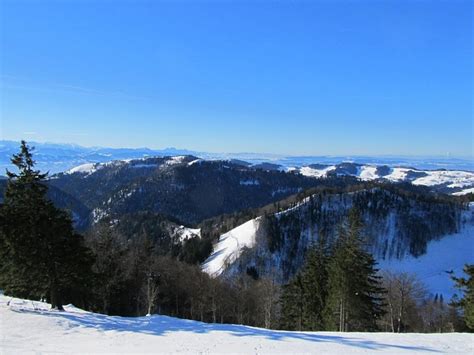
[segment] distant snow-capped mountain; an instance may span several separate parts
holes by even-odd
[[[33,154],[38,168],[43,171],[48,171],[53,174],[66,171],[73,168],[84,164],[103,163],[118,160],[136,159],[140,158],[156,156],[170,156],[191,154],[195,153],[184,149],[168,148],[160,150],[156,150],[145,148],[115,148],[93,147],[83,147],[78,145],[68,144],[40,143],[34,142],[28,142],[29,145],[35,147]],[[0,143],[0,175],[5,175],[5,169],[13,169],[10,160],[12,155],[18,153],[20,142],[2,140]]]
[[[228,160],[241,161],[253,165],[258,165],[265,169],[284,170],[310,166],[314,164],[321,164],[330,166],[348,162],[361,165],[385,165],[391,167],[411,167],[422,170],[435,170],[440,169],[470,171],[474,171],[474,158],[428,157],[384,156],[379,157],[373,156],[293,156],[273,154],[249,153],[212,153],[173,148],[158,149],[140,148],[124,148],[84,147],[73,144],[64,144],[29,142],[30,145],[36,148],[34,155],[39,169],[53,173],[62,172],[86,163],[102,163],[117,160],[123,160],[157,156],[191,155],[208,160]],[[11,156],[18,152],[20,142],[0,140],[0,175],[4,175],[6,168],[12,169],[10,161]]]

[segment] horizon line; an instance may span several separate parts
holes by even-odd
[[[239,152],[222,152],[203,151],[184,148],[171,147],[157,148],[152,148],[145,146],[135,147],[119,146],[121,147],[103,146],[99,146],[93,145],[89,146],[71,142],[61,142],[30,140],[22,139],[29,145],[33,146],[36,144],[44,145],[73,146],[86,149],[109,149],[118,150],[122,149],[133,150],[144,150],[157,151],[157,152],[169,150],[184,151],[189,153],[189,155],[197,154],[234,155],[249,155],[270,156],[277,158],[312,158],[316,157],[339,158],[377,157],[394,158],[426,158],[449,159],[457,159],[474,160],[474,152],[472,156],[464,155],[452,155],[430,154],[416,154],[412,155],[406,154],[325,154],[294,154],[276,153],[243,151]],[[15,143],[19,144],[22,140],[8,139],[0,139],[0,143],[4,142]]]

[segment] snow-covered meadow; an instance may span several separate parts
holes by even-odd
[[[209,324],[163,316],[139,317],[133,318],[108,316],[87,312],[70,305],[65,307],[65,312],[51,311],[48,304],[12,298],[0,295],[0,354],[66,354],[167,353],[202,354],[229,353],[258,354],[292,353],[307,354],[368,354],[372,353],[395,354],[474,354],[474,335],[456,333],[442,334],[345,333],[327,332],[301,332],[277,331],[238,325]]]

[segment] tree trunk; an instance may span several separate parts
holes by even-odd
[[[394,313],[392,301],[390,299],[389,303],[390,313],[390,319],[391,329],[392,333],[395,333],[395,324]]]
[[[63,311],[64,309],[63,307],[61,298],[60,293],[57,289],[56,285],[53,283],[51,286],[50,292],[51,302],[51,309],[57,309],[55,310]]]

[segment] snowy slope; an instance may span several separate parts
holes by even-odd
[[[401,260],[392,259],[390,260],[378,260],[379,264],[378,267],[382,270],[387,270],[395,272],[403,272],[414,273],[423,283],[427,285],[429,291],[434,294],[442,294],[449,299],[456,293],[460,292],[454,288],[454,283],[451,278],[452,274],[458,276],[463,276],[463,267],[467,262],[474,263],[474,226],[470,225],[465,227],[461,233],[450,235],[438,241],[429,242],[426,254],[416,258],[410,255]]]
[[[72,174],[77,173],[88,174],[88,175],[93,173],[102,167],[102,165],[97,163],[87,163],[75,167],[65,172],[67,174]]]
[[[425,283],[429,292],[442,294],[446,298],[451,298],[455,292],[451,278],[452,274],[460,276],[465,263],[474,263],[474,203],[470,203],[469,210],[463,211],[460,233],[441,236],[440,240],[433,240],[428,243],[426,253],[416,258],[407,252],[403,254],[401,259],[395,258],[384,260],[381,255],[374,255],[379,263],[378,267],[383,271],[406,272],[416,274],[419,279]],[[260,217],[245,223],[222,235],[214,247],[214,251],[202,266],[203,271],[214,277],[218,276],[224,272],[229,265],[239,257],[244,249],[256,246],[257,234]],[[277,217],[301,208],[308,202],[308,197],[293,207],[276,214]],[[379,235],[379,243],[383,244],[384,238],[394,238],[393,232],[388,235]],[[311,234],[311,230],[302,230],[301,234]],[[269,259],[274,255],[267,255]],[[391,239],[387,243],[391,245]]]
[[[218,243],[214,246],[214,250],[212,254],[203,265],[202,268],[205,272],[212,276],[218,276],[223,272],[226,266],[236,260],[244,249],[253,247],[255,243],[256,233],[259,222],[259,218],[248,221],[241,225],[222,235],[219,239]]]
[[[454,193],[453,194],[453,195],[460,196],[468,194],[474,194],[474,187],[472,188],[465,189]]]
[[[140,317],[132,318],[107,316],[84,311],[69,305],[64,312],[50,311],[48,304],[17,299],[13,299],[0,295],[0,353],[5,355],[14,354],[79,354],[90,353],[103,354],[156,353],[213,354],[219,353],[260,354],[296,353],[317,354],[341,354],[345,353],[358,354],[412,354],[421,353],[466,354],[474,352],[474,335],[465,333],[434,334],[353,333],[276,331],[237,325],[209,324],[163,316]]]

